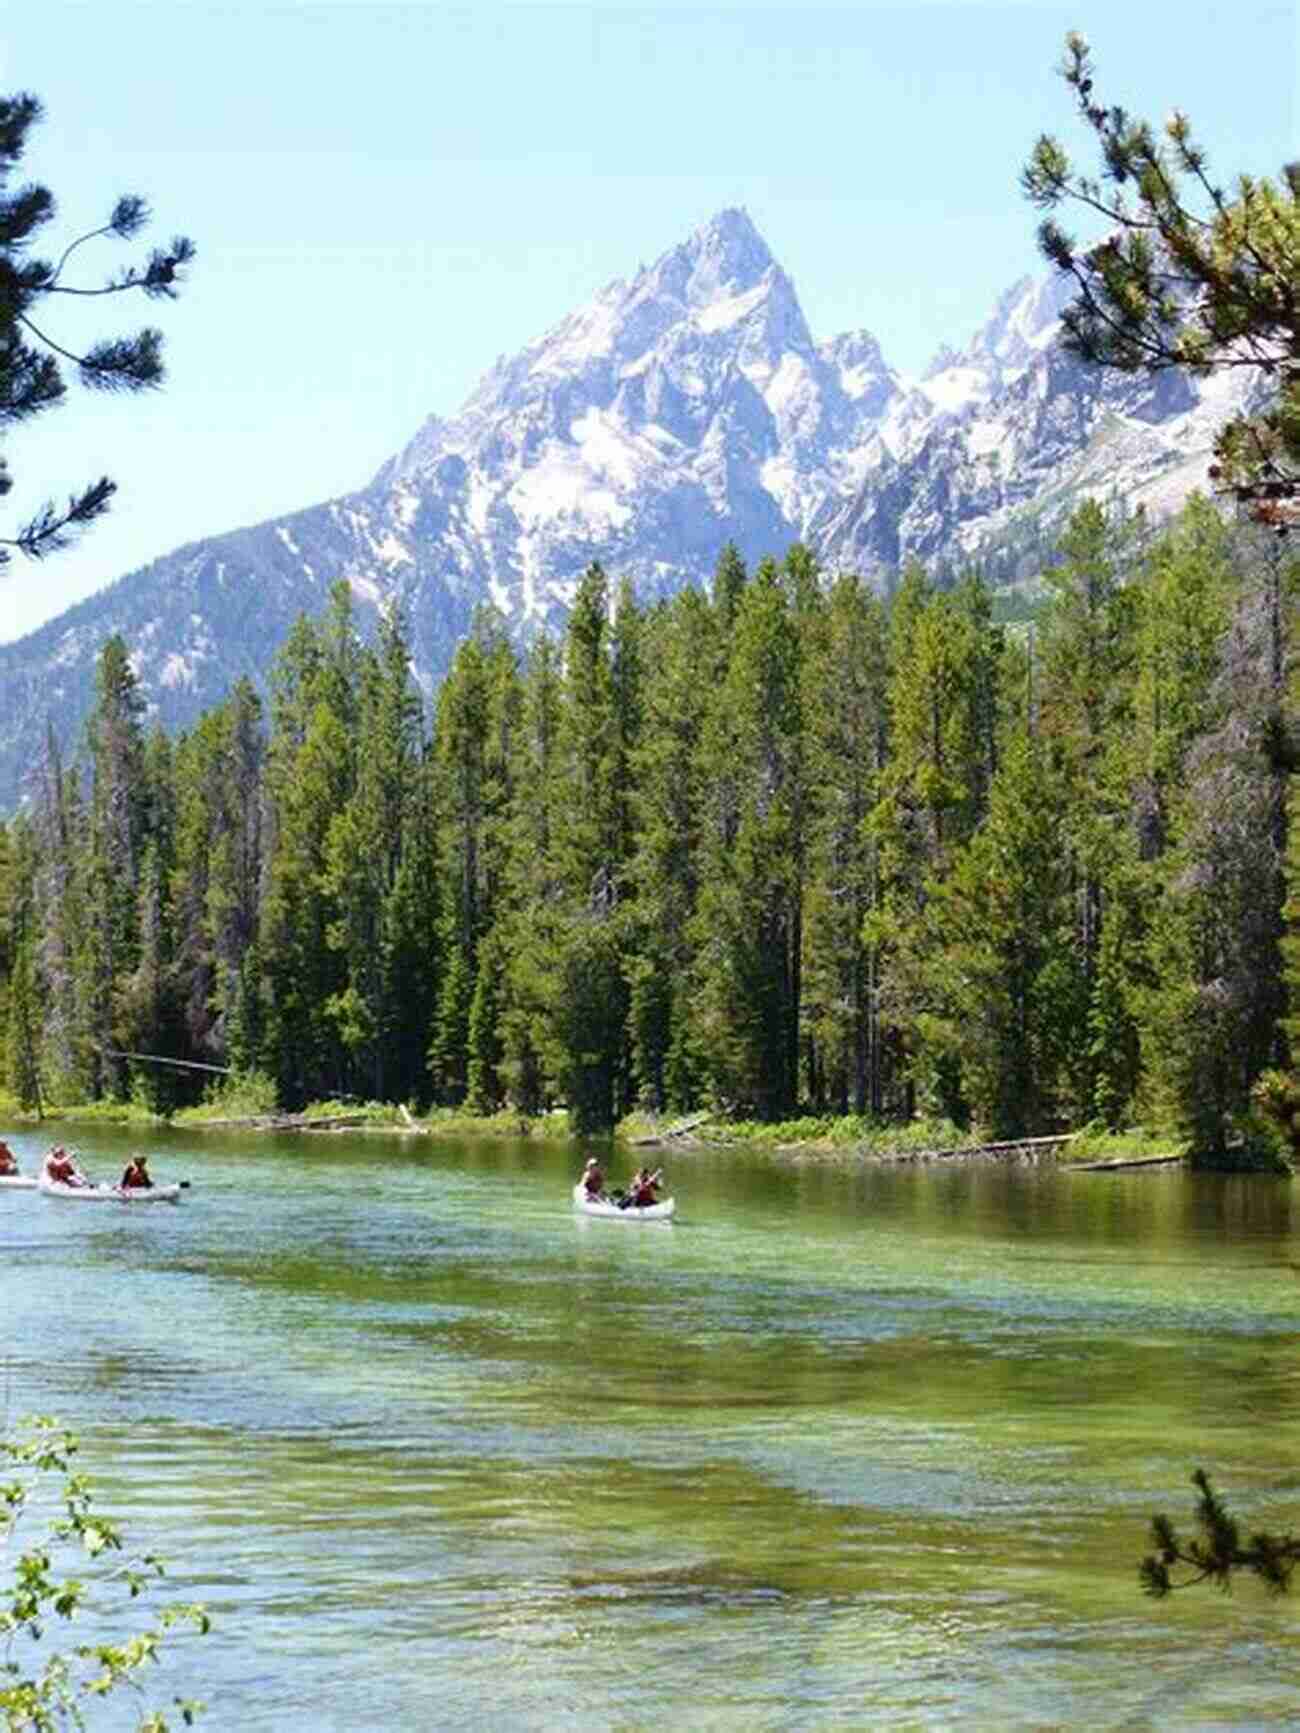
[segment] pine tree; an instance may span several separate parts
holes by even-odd
[[[1094,958],[1088,1024],[1088,1072],[1093,1110],[1108,1126],[1121,1127],[1132,1111],[1142,1081],[1140,1005],[1154,983],[1148,938],[1168,874],[1167,853],[1190,746],[1212,725],[1211,692],[1227,618],[1230,532],[1210,503],[1196,496],[1149,547],[1130,589],[1133,612],[1131,697],[1114,696],[1102,771],[1082,779],[1073,802],[1092,789],[1107,793],[1111,829],[1104,873],[1104,917]]]
[[[804,929],[804,1006],[807,1085],[811,1104],[817,1109],[881,1113],[884,1099],[883,1056],[876,993],[878,957],[865,938],[865,923],[879,896],[878,850],[867,821],[878,799],[886,752],[887,652],[883,609],[858,577],[837,579],[805,654],[804,680],[808,741],[808,877]]]
[[[8,826],[0,826],[0,979],[3,985],[0,1001],[3,1012],[3,1073],[21,1108],[41,1114],[44,1105],[40,1033],[42,1019],[37,967],[36,924],[36,839],[31,825],[20,818]]]
[[[733,626],[741,597],[748,581],[747,569],[735,543],[728,540],[721,553],[714,570],[712,586],[712,600],[725,636]]]
[[[640,703],[636,616],[617,634],[622,654],[615,663],[608,579],[598,563],[585,571],[572,605],[564,647],[563,699],[558,719],[556,781],[559,804],[549,831],[558,897],[553,935],[554,955],[542,1031],[544,1062],[569,1107],[572,1127],[581,1134],[609,1129],[628,1106],[628,996],[623,948],[631,821],[628,780]]]
[[[888,753],[868,826],[877,852],[879,890],[865,923],[865,937],[879,959],[879,1004],[905,1085],[899,1106],[908,1115],[916,1088],[942,1112],[960,1122],[965,1113],[961,1082],[950,1049],[928,1051],[920,1036],[920,1019],[930,1006],[932,966],[941,962],[945,941],[928,912],[936,891],[984,816],[994,757],[992,722],[1001,637],[981,586],[975,582],[956,592],[935,592],[919,568],[906,571],[891,605],[889,623]]]
[[[1073,1111],[1086,1119],[1100,1092],[1108,1097],[1116,1091],[1113,1077],[1102,1083],[1101,1071],[1114,1072],[1116,1062],[1099,1037],[1114,1006],[1100,1004],[1098,994],[1113,992],[1114,976],[1103,985],[1098,976],[1110,882],[1124,861],[1129,805],[1126,750],[1133,728],[1136,591],[1130,581],[1140,524],[1109,515],[1096,501],[1087,500],[1074,511],[1060,540],[1060,560],[1043,575],[1051,599],[1042,619],[1038,725],[1062,781],[1063,808],[1060,844],[1067,856],[1074,886],[1074,941],[1093,1020],[1092,1038],[1075,1048]]]
[[[439,943],[442,973],[428,1061],[437,1099],[451,1104],[463,1101],[469,1086],[469,1035],[479,947],[495,921],[505,873],[514,744],[520,698],[517,662],[496,618],[483,615],[459,649],[440,692],[434,733],[433,768],[438,788],[441,928]]]
[[[702,833],[710,776],[703,759],[703,743],[715,689],[722,616],[697,590],[685,589],[648,622],[644,724],[636,754],[637,844],[629,871],[635,889],[637,938],[629,966],[629,1013],[635,1072],[641,1097],[652,1110],[695,1107],[703,1080],[694,1050],[690,990],[696,957],[693,923],[700,882]]]
[[[188,1042],[202,1063],[230,1059],[230,1024],[238,1018],[243,1028],[237,1069],[255,1069],[259,1055],[247,1044],[258,1021],[245,995],[260,995],[260,974],[248,961],[256,941],[263,856],[265,742],[260,699],[249,681],[241,678],[223,703],[205,714],[176,747],[176,831],[173,897],[177,969],[184,1000]]]
[[[1219,667],[1209,696],[1215,723],[1189,747],[1184,788],[1178,802],[1162,900],[1150,943],[1152,983],[1142,1000],[1143,1058],[1150,1096],[1189,1136],[1195,1158],[1215,1166],[1228,1161],[1249,1113],[1252,1087],[1260,1075],[1283,1062],[1286,1001],[1282,951],[1286,840],[1284,817],[1289,773],[1277,739],[1288,727],[1278,701],[1278,643],[1271,574],[1255,566],[1237,593],[1230,629],[1220,644]]]
[[[89,1019],[95,1066],[95,1093],[123,1096],[127,1087],[127,1072],[114,1052],[119,1046],[113,1012],[117,984],[137,965],[139,946],[138,893],[146,832],[141,717],[145,706],[121,636],[115,634],[106,641],[96,668],[96,702],[87,727],[92,770],[85,942],[87,966],[82,985],[89,996]]]
[[[52,728],[47,733],[35,819],[39,863],[36,875],[36,908],[38,912],[37,969],[44,991],[42,1049],[50,1097],[57,1100],[90,1100],[97,1073],[92,1031],[93,999],[88,976],[90,869],[89,823],[78,773],[65,768]]]
[[[1040,247],[1052,265],[1074,277],[1079,297],[1062,315],[1066,345],[1082,358],[1139,374],[1183,367],[1199,377],[1234,368],[1257,369],[1278,382],[1277,398],[1262,414],[1234,416],[1219,433],[1215,478],[1266,523],[1293,522],[1300,489],[1300,303],[1295,295],[1296,259],[1300,249],[1300,164],[1285,164],[1280,183],[1241,175],[1230,194],[1217,185],[1185,115],[1175,109],[1160,140],[1149,123],[1094,99],[1094,71],[1088,43],[1074,32],[1067,37],[1062,75],[1073,93],[1079,117],[1093,135],[1102,160],[1099,178],[1079,173],[1054,137],[1040,136],[1022,176],[1022,187],[1035,206],[1050,212],[1069,204],[1101,217],[1106,227],[1101,241],[1081,247],[1050,215],[1039,228]]]
[[[495,924],[505,956],[498,1027],[501,1045],[500,1076],[509,1101],[524,1115],[538,1114],[552,1097],[544,1061],[562,892],[554,857],[553,834],[559,808],[560,724],[563,699],[561,666],[555,643],[544,634],[533,642],[523,678],[521,720],[514,759],[514,795],[507,823],[507,844],[503,896]]]
[[[335,585],[325,623],[319,630],[303,619],[291,633],[273,676],[273,723],[266,770],[268,809],[265,887],[261,902],[257,948],[262,975],[262,1060],[287,1106],[339,1091],[348,1072],[347,1049],[340,1040],[338,1017],[327,1009],[348,987],[340,953],[329,945],[328,933],[340,914],[327,872],[328,837],[336,815],[346,810],[355,790],[361,649],[355,630],[347,584]]]
[[[955,858],[950,872],[934,885],[934,926],[944,937],[943,953],[932,961],[932,1004],[920,1017],[921,1035],[937,1051],[950,1053],[959,1064],[963,1091],[978,1122],[995,1137],[1020,1137],[1053,1127],[1064,1078],[1087,1002],[1084,978],[1070,929],[1070,873],[1059,843],[1060,787],[1041,744],[1022,727],[1009,736],[991,791],[986,821]]]
[[[420,746],[420,703],[411,682],[405,620],[400,606],[395,606],[381,619],[378,648],[361,659],[356,782],[349,803],[333,817],[326,842],[324,884],[339,911],[326,936],[343,963],[346,982],[326,1006],[354,1066],[355,1081],[376,1099],[383,1099],[389,1086],[388,1066],[405,1013],[395,994],[396,896],[413,805]],[[410,1093],[418,1078],[410,1072],[399,1079],[402,1094]]]
[[[164,376],[161,332],[149,327],[132,336],[100,341],[79,355],[71,352],[66,342],[46,336],[61,296],[141,294],[153,300],[175,298],[196,250],[184,236],[96,285],[70,281],[67,273],[87,257],[79,249],[94,240],[132,240],[148,225],[149,209],[142,197],[129,195],[118,198],[105,224],[66,243],[57,262],[34,257],[29,249],[57,211],[49,188],[33,182],[10,188],[26,149],[29,132],[43,118],[39,100],[28,92],[0,99],[0,435],[56,406],[67,395],[61,362],[74,363],[80,383],[90,390],[135,392],[159,386]],[[13,537],[0,537],[0,567],[10,559],[10,547],[38,559],[68,544],[108,508],[116,486],[106,475],[72,495],[64,508],[50,501]],[[10,471],[0,467],[0,498],[12,488]]]
[[[804,799],[802,780],[803,727],[800,652],[796,622],[781,572],[773,561],[764,561],[744,592],[736,616],[728,671],[709,722],[703,752],[713,774],[702,851],[703,878],[692,931],[697,958],[694,1000],[700,1058],[716,1097],[767,1120],[790,1113],[797,1099],[802,875],[802,839],[797,830]]]
[[[495,927],[480,945],[473,997],[469,1008],[467,1046],[467,1102],[473,1112],[491,1115],[503,1105],[505,1094],[502,1066],[505,1052],[502,1023],[504,956],[500,938],[501,928]]]

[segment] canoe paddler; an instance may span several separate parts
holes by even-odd
[[[603,1196],[605,1180],[604,1174],[595,1158],[589,1158],[584,1167],[581,1182],[588,1200],[597,1201]]]
[[[17,1176],[20,1170],[16,1159],[12,1151],[4,1140],[0,1139],[0,1176]]]
[[[43,1175],[48,1181],[72,1187],[87,1187],[91,1183],[85,1174],[80,1170],[74,1157],[63,1146],[59,1145],[51,1149],[44,1158]]]
[[[148,1156],[141,1154],[136,1154],[124,1171],[119,1184],[121,1189],[152,1189],[153,1182],[147,1171]]]
[[[657,1190],[662,1178],[662,1169],[657,1169],[652,1173],[647,1167],[638,1171],[631,1190],[632,1207],[639,1208],[650,1207],[658,1202]]]

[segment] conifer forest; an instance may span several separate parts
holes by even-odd
[[[266,702],[247,681],[180,738],[151,728],[121,639],[104,644],[83,752],[64,760],[51,737],[28,806],[0,829],[1,1082],[25,1105],[135,1097],[162,1113],[196,1100],[214,1074],[126,1058],[141,1053],[262,1078],[284,1108],[338,1096],[532,1115],[563,1104],[578,1131],[606,1130],[631,1110],[715,1109],[767,1121],[804,1111],[898,1122],[923,1111],[1009,1138],[1094,1123],[1175,1127],[1207,1158],[1251,1138],[1252,1089],[1287,1057],[1287,802],[1295,755],[1287,686],[1296,563],[1284,538],[1235,524],[1198,497],[1160,529],[1089,502],[1075,510],[1036,603],[1011,621],[977,574],[941,589],[914,567],[883,597],[853,575],[826,579],[803,547],[747,570],[733,546],[721,551],[710,595],[691,588],[648,610],[594,564],[579,583],[563,640],[538,637],[521,653],[489,611],[481,614],[429,709],[409,673],[405,618],[391,611],[373,645],[361,641],[344,584],[285,641]]]

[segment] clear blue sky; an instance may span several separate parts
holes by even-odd
[[[92,590],[182,542],[315,502],[363,483],[430,413],[452,414],[497,355],[515,352],[612,278],[633,273],[723,206],[743,203],[794,280],[815,336],[866,326],[896,367],[919,369],[941,341],[965,342],[1012,279],[1036,268],[1034,213],[1018,194],[1017,171],[1040,130],[1072,137],[1067,90],[1053,74],[1067,29],[1080,28],[1095,46],[1101,95],[1158,120],[1176,105],[1188,110],[1221,171],[1269,172],[1295,154],[1300,45],[1295,4],[1177,0],[986,4],[949,0],[807,6],[748,4],[384,4],[353,0],[257,5],[248,0],[10,0],[0,41],[2,87],[33,89],[47,106],[27,167],[59,196],[61,237],[98,222],[121,190],[144,192],[156,212],[155,234],[190,233],[201,250],[190,288],[174,307],[128,310],[166,327],[170,384],[150,398],[89,401],[83,393],[6,448],[15,483],[5,518],[107,470],[121,485],[113,513],[74,551],[0,575],[0,640],[15,637]]]

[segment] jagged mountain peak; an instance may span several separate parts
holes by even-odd
[[[738,374],[762,392],[790,357],[807,368],[822,368],[793,285],[744,210],[723,209],[630,280],[616,278],[514,357],[498,359],[456,417],[428,420],[398,457],[380,471],[375,486],[416,479],[436,468],[450,451],[464,456],[526,412],[533,422],[523,442],[507,437],[506,449],[534,460],[549,439],[570,443],[590,431],[589,412],[612,412],[620,423],[639,428],[648,422],[690,445],[704,429],[710,399]]]
[[[1059,274],[1045,278],[1021,277],[1000,295],[991,315],[962,350],[942,344],[921,376],[920,391],[941,414],[964,414],[994,398],[1051,347],[1056,337],[1061,309],[1071,297],[1070,279]]]
[[[746,211],[740,208],[723,209],[694,231],[686,241],[666,254],[654,268],[656,272],[684,273],[681,298],[694,309],[745,294],[760,285],[774,270],[777,262]]]
[[[981,355],[997,361],[1004,368],[1021,368],[1054,339],[1062,309],[1074,295],[1072,280],[1061,272],[1044,277],[1022,277],[1000,296],[991,315],[968,347],[967,356]]]

